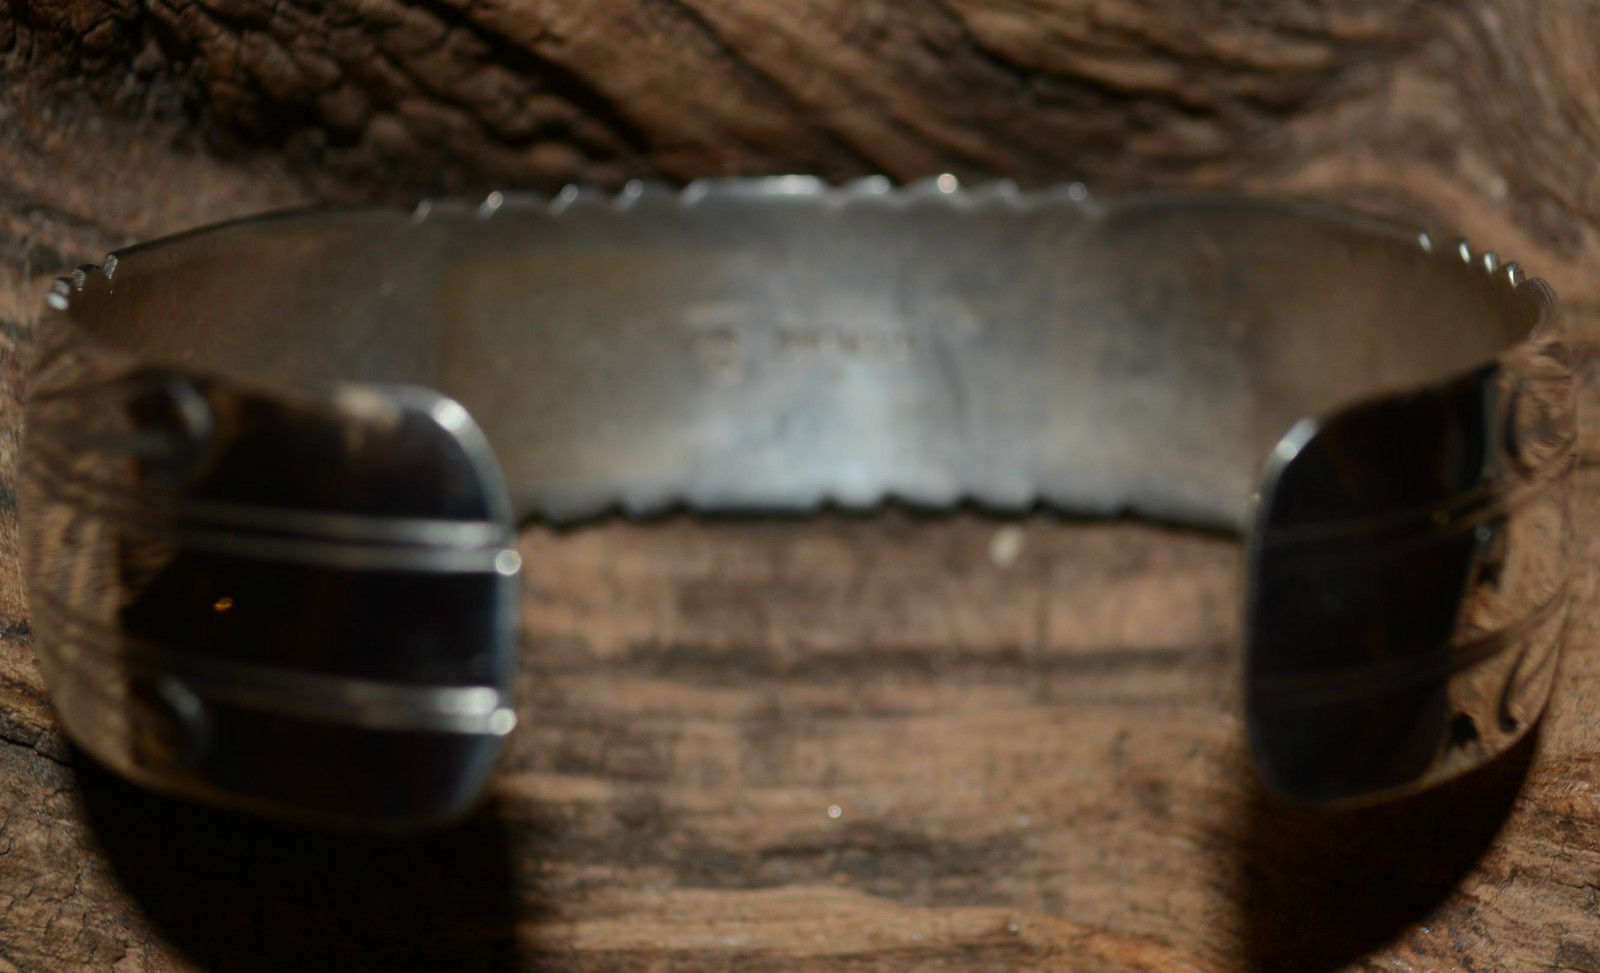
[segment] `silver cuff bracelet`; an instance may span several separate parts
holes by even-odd
[[[839,188],[790,177],[524,199],[492,194],[483,205],[308,211],[235,222],[128,249],[57,283],[39,328],[26,405],[21,540],[41,664],[65,731],[94,758],[148,787],[242,809],[356,827],[402,829],[447,819],[472,806],[512,728],[519,517],[568,522],[616,511],[781,511],[901,504],[1137,516],[1242,531],[1248,543],[1242,655],[1245,716],[1259,771],[1272,789],[1304,803],[1357,804],[1428,787],[1501,753],[1538,718],[1554,678],[1566,611],[1567,486],[1574,436],[1570,362],[1548,288],[1490,254],[1329,209],[1198,195],[1085,199],[1080,187],[1024,194],[1005,184],[961,191],[948,176],[900,190],[874,179]]]

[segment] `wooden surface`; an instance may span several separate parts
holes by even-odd
[[[156,798],[121,784],[74,755],[55,729],[35,664],[15,556],[16,397],[43,274],[129,240],[274,205],[655,175],[808,170],[836,178],[867,172],[1086,180],[1095,190],[1154,184],[1227,185],[1267,194],[1313,195],[1455,227],[1552,280],[1574,320],[1587,373],[1600,317],[1600,9],[1577,0],[1404,3],[1327,0],[1251,4],[1061,0],[815,0],[376,0],[319,4],[304,0],[15,0],[0,16],[0,971],[523,969],[607,971],[842,970],[1600,970],[1600,506],[1580,503],[1576,617],[1555,702],[1537,737],[1485,772],[1424,797],[1370,812],[1323,818],[1272,803],[1252,783],[1232,692],[1239,550],[1229,539],[1138,525],[885,514],[800,521],[611,523],[568,533],[528,530],[522,727],[489,807],[462,829],[415,843],[358,842],[254,824]],[[1600,491],[1593,429],[1587,430],[1582,495]]]

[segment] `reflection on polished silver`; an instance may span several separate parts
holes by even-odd
[[[482,789],[512,723],[517,517],[571,520],[673,509],[806,512],[823,504],[1053,508],[1241,529],[1249,542],[1243,661],[1246,722],[1261,773],[1276,790],[1305,802],[1350,804],[1408,792],[1462,772],[1504,750],[1537,718],[1551,689],[1566,611],[1566,502],[1572,440],[1571,369],[1548,289],[1492,255],[1323,207],[1169,195],[1096,201],[1075,185],[1027,195],[1004,183],[964,191],[947,177],[899,190],[875,179],[836,189],[789,177],[529,199],[495,193],[483,205],[303,212],[230,224],[127,250],[60,283],[41,326],[25,419],[23,545],[43,667],[64,727],[89,753],[125,775],[164,790],[279,815],[376,827],[409,827],[459,814]]]

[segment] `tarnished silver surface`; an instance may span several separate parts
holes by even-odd
[[[955,191],[948,177],[897,191],[874,179],[837,189],[794,177],[534,199],[492,195],[481,205],[291,213],[230,224],[127,250],[61,284],[42,328],[27,409],[23,545],[46,675],[67,730],[100,760],[153,786],[276,813],[385,826],[419,823],[460,811],[480,788],[511,722],[513,515],[561,520],[672,509],[783,511],[900,502],[1137,515],[1245,531],[1250,548],[1243,670],[1250,735],[1266,780],[1293,798],[1336,804],[1426,787],[1502,751],[1536,719],[1549,692],[1565,614],[1566,486],[1572,436],[1571,373],[1547,288],[1489,254],[1321,207],[1173,195],[1087,200],[1079,187],[1026,195],[1005,184]]]

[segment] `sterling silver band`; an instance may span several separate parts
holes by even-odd
[[[512,716],[517,518],[575,519],[676,509],[793,512],[884,503],[1144,516],[1244,532],[1249,550],[1243,654],[1245,719],[1264,780],[1290,798],[1327,805],[1370,801],[1432,785],[1503,752],[1536,720],[1550,691],[1566,615],[1567,486],[1574,434],[1570,364],[1548,287],[1492,254],[1325,207],[1208,196],[1085,198],[1079,187],[1025,194],[1004,183],[963,191],[944,178],[897,190],[876,179],[838,188],[789,177],[535,199],[493,194],[483,204],[295,212],[228,224],[125,250],[58,283],[40,327],[27,404],[22,495],[24,557],[45,676],[66,731],[101,762],[157,788],[267,813],[380,828],[414,827],[461,813],[484,788]]]

